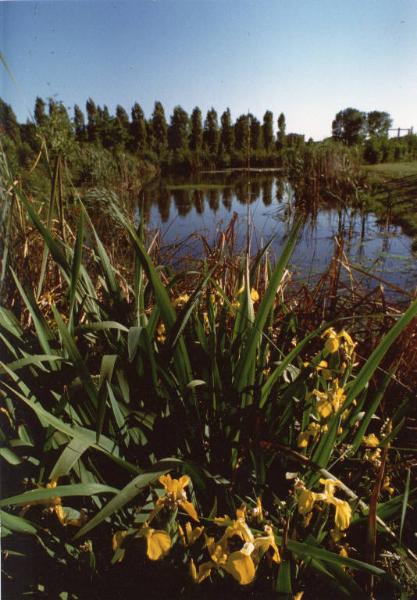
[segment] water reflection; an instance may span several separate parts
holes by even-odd
[[[288,181],[270,173],[257,175],[252,174],[233,173],[225,175],[206,175],[195,180],[155,179],[142,190],[136,206],[135,220],[142,218],[150,229],[160,229],[164,245],[178,245],[177,258],[191,254],[197,256],[203,253],[201,239],[192,235],[197,232],[202,233],[210,244],[214,242],[220,229],[224,229],[236,212],[238,226],[237,249],[244,249],[248,215],[250,219],[254,251],[272,238],[272,250],[278,256],[284,244],[295,215],[306,208],[305,198],[298,198]],[[411,249],[411,241],[399,228],[378,223],[375,215],[343,206],[332,199],[320,203],[312,202],[302,235],[292,258],[293,269],[301,277],[312,279],[327,268],[334,253],[336,235],[343,241],[343,250],[349,260],[406,289],[413,289],[417,283],[417,265]],[[181,249],[181,240],[191,240]]]

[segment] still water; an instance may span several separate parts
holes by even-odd
[[[290,183],[272,174],[236,174],[230,175],[208,175],[198,180],[183,179],[169,180],[160,178],[151,182],[142,190],[136,213],[137,218],[142,213],[150,230],[160,230],[162,238],[162,244],[173,261],[177,263],[185,256],[199,257],[204,255],[203,235],[210,245],[214,243],[220,231],[224,231],[233,215],[237,213],[237,234],[235,250],[239,252],[245,250],[249,218],[251,237],[251,250],[253,254],[272,239],[271,252],[273,256],[278,256],[285,243],[288,232],[299,205]],[[312,284],[328,267],[335,250],[335,237],[339,235],[344,241],[344,251],[351,265],[383,279],[401,289],[397,290],[386,288],[387,294],[401,296],[400,290],[413,291],[417,285],[417,257],[411,250],[412,240],[401,232],[401,228],[388,223],[380,223],[374,214],[361,212],[352,208],[324,203],[319,203],[314,212],[308,216],[290,264],[294,279]],[[378,285],[380,281],[354,270],[354,280],[370,289]],[[346,281],[349,274],[342,267],[342,275]]]

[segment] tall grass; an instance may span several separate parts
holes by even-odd
[[[355,598],[377,593],[384,587],[394,596],[404,584],[404,576],[384,567],[374,548],[415,559],[406,523],[417,499],[416,488],[390,475],[395,456],[394,444],[412,400],[392,409],[387,422],[378,411],[397,367],[394,363],[384,382],[372,386],[373,376],[391,347],[417,315],[417,301],[412,302],[366,360],[357,364],[355,342],[337,321],[320,324],[313,332],[299,332],[282,293],[283,278],[302,224],[295,221],[280,259],[272,266],[265,251],[254,260],[241,258],[238,270],[218,269],[207,260],[199,273],[175,274],[153,263],[142,236],[121,212],[118,216],[134,260],[133,277],[125,280],[115,268],[83,204],[78,201],[76,230],[64,239],[50,219],[42,219],[31,200],[20,194],[17,203],[42,240],[44,261],[39,282],[28,288],[13,270],[13,283],[24,307],[25,327],[5,305],[0,310],[0,383],[3,474],[3,498],[0,502],[4,540],[4,588],[9,597],[66,598],[135,597],[140,589],[144,597],[290,597],[303,590],[306,598],[328,597]],[[45,273],[55,271],[61,286],[57,297],[42,294]]]

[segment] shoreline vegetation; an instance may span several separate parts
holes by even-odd
[[[401,225],[405,233],[416,239],[413,247],[417,247],[417,221],[415,206],[417,143],[417,135],[410,133],[401,137],[387,138],[392,121],[388,113],[377,111],[366,113],[350,108],[339,111],[332,124],[332,137],[319,142],[308,140],[302,134],[287,132],[285,115],[281,113],[276,122],[272,111],[266,110],[262,122],[250,113],[241,115],[233,121],[229,108],[219,116],[214,107],[204,116],[197,106],[190,115],[178,105],[168,120],[161,102],[156,102],[151,116],[147,119],[138,103],[134,104],[129,114],[122,106],[117,106],[114,115],[90,98],[86,103],[86,114],[75,105],[72,118],[63,103],[52,99],[46,101],[38,97],[35,103],[33,120],[19,124],[11,106],[0,99],[0,120],[1,142],[11,168],[26,193],[34,193],[44,201],[50,194],[50,182],[56,156],[62,157],[71,186],[80,191],[94,187],[113,189],[122,198],[138,192],[145,181],[160,175],[172,176],[275,172],[290,179],[301,202],[314,207],[321,199],[331,196],[340,203],[351,201],[375,213],[383,221]]]
[[[48,115],[38,98],[33,123],[15,127],[7,109],[8,123],[0,154],[2,217],[2,304],[0,308],[0,454],[2,462],[2,587],[6,597],[130,600],[140,592],[147,598],[315,599],[320,598],[413,598],[417,592],[417,573],[415,445],[417,372],[417,299],[411,297],[405,308],[389,303],[381,286],[368,293],[341,281],[342,249],[337,245],[328,269],[313,288],[290,286],[289,265],[306,213],[326,197],[343,204],[360,200],[368,177],[361,168],[364,150],[396,153],[415,161],[415,136],[392,141],[385,138],[386,113],[380,113],[381,133],[368,113],[363,122],[375,128],[370,139],[343,139],[346,110],[335,116],[334,140],[318,143],[290,139],[281,116],[272,156],[293,184],[298,201],[281,254],[273,264],[267,246],[252,256],[233,252],[236,222],[232,219],[206,249],[206,257],[176,272],[159,260],[158,235],[150,239],[143,219],[135,224],[123,199],[152,172],[185,164],[177,151],[156,158],[145,152],[140,159],[119,140],[143,119],[136,106],[136,121],[118,110],[115,118],[89,104],[89,122],[80,129],[81,115],[72,121],[61,104],[51,101]],[[378,192],[394,198],[414,172],[399,161]],[[87,135],[109,117],[111,149],[97,140],[78,141],[76,135]],[[152,126],[161,122],[161,109],[155,105]],[[214,130],[210,115],[202,139]],[[249,159],[264,160],[255,148]],[[406,200],[411,207],[414,195],[408,188]],[[389,218],[399,216],[392,201]],[[143,117],[145,131],[154,131]],[[238,160],[247,165],[244,151]]]

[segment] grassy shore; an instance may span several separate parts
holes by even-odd
[[[414,238],[413,247],[417,251],[417,161],[407,162],[387,163],[367,166],[363,167],[368,176],[369,193],[363,195],[366,207],[376,213],[383,222],[400,225],[405,233]]]
[[[417,177],[417,161],[410,162],[404,162],[384,163],[372,165],[367,165],[363,167],[364,169],[374,181],[394,180],[409,177]]]

